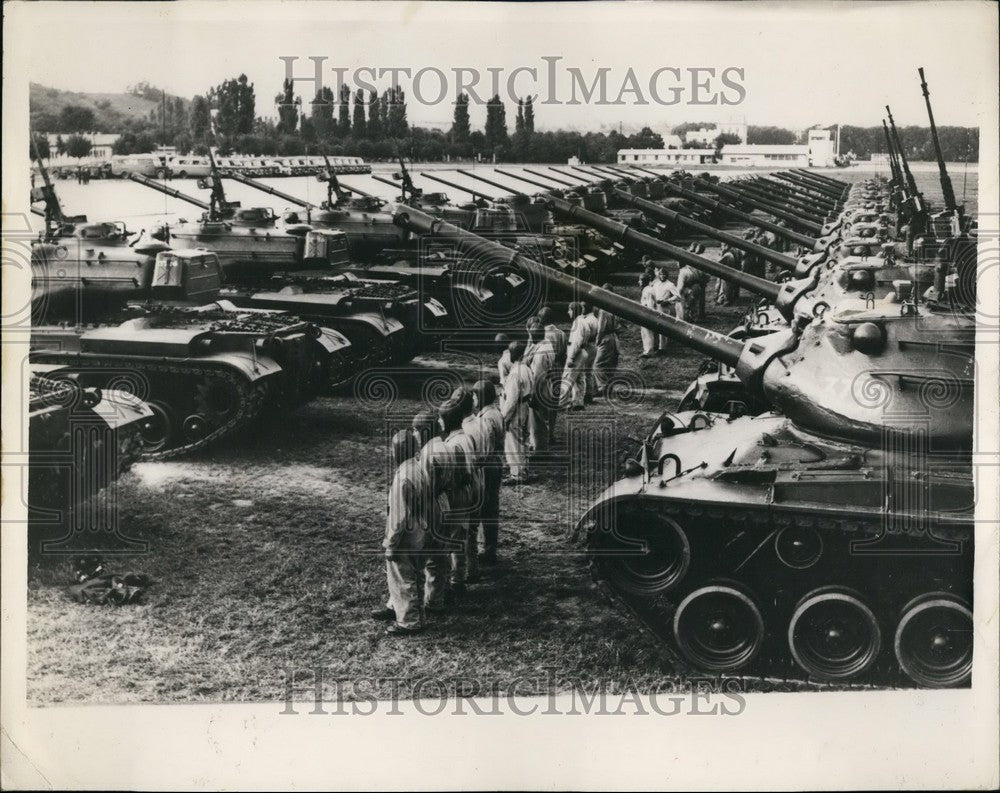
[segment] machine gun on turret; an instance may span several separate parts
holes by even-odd
[[[240,206],[240,202],[231,202],[226,199],[221,173],[210,148],[208,154],[211,170],[208,182],[199,179],[199,187],[210,187],[209,214],[207,219],[213,221],[224,220],[232,217]]]
[[[399,155],[400,172],[394,174],[394,177],[402,182],[402,193],[405,201],[409,199],[419,199],[423,194],[423,190],[416,187],[413,182],[402,155]]]
[[[957,204],[951,180],[948,174],[942,151],[935,121],[929,97],[929,91],[924,75],[924,71],[921,66],[918,70],[921,81],[921,86],[927,109],[933,143],[939,171],[940,180],[946,211],[955,215],[958,221],[959,231],[963,228],[963,208]]]
[[[45,220],[45,238],[49,239],[59,236],[61,232],[69,231],[78,224],[87,222],[87,215],[67,216],[63,211],[54,187],[39,151],[37,141],[32,133],[32,147],[43,183],[42,187],[32,188],[31,195],[31,203],[44,202],[44,210],[32,210],[41,215]]]
[[[890,107],[886,105],[889,124],[896,150],[899,157],[905,181],[904,200],[898,211],[908,220],[907,251],[912,253],[914,239],[925,232],[927,224],[927,207],[924,199],[909,168],[908,161],[891,113]]]

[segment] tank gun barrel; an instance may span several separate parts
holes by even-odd
[[[494,187],[514,194],[515,195],[527,195],[516,189],[491,180],[478,174],[466,170],[456,169],[456,172],[470,178],[477,180]]]
[[[816,179],[813,174],[804,173],[796,171],[780,171],[776,176],[802,186],[814,192],[827,197],[831,200],[838,202],[844,198],[849,191],[849,187],[831,185],[824,181]]]
[[[573,188],[578,187],[575,184],[565,181],[544,173],[528,168],[522,169],[527,173],[549,180],[549,181],[564,187]]]
[[[372,179],[388,186],[390,186],[400,190],[401,192],[405,192],[405,187],[404,185],[385,178],[376,174],[368,174]]]
[[[851,184],[843,180],[837,179],[828,175],[807,171],[801,168],[792,169],[790,171],[804,176],[808,176],[818,181],[826,183],[833,187],[841,189],[850,189]]]
[[[354,194],[364,197],[369,198],[374,198],[375,196],[371,193],[365,191],[353,186],[349,185],[345,183],[341,182],[342,187],[347,191]]]
[[[683,188],[668,180],[664,180],[664,185],[667,192],[711,210],[726,214],[733,218],[769,231],[795,244],[803,246],[817,252],[822,249],[821,241],[817,238],[803,234],[760,217],[747,213],[732,205]]]
[[[784,172],[778,172],[772,175],[760,177],[759,182],[793,196],[798,197],[802,200],[828,211],[836,210],[842,203],[840,197],[827,192],[816,186],[811,185],[798,179],[795,174]]]
[[[732,201],[748,204],[780,219],[785,220],[812,234],[821,234],[823,229],[821,224],[801,217],[780,207],[776,207],[764,202],[746,196],[728,187],[711,183],[698,178],[693,181],[698,187],[715,193]]]
[[[814,218],[820,223],[829,210],[815,205],[789,190],[782,190],[770,185],[755,177],[744,177],[727,182],[725,186],[756,197],[761,201],[784,207],[793,212],[807,218]]]
[[[823,223],[824,216],[817,211],[805,207],[793,199],[749,182],[736,180],[731,182],[725,186],[744,197],[752,199],[760,203],[762,207],[771,206],[780,208],[810,222]]]
[[[593,179],[601,181],[606,181],[612,178],[613,175],[610,175],[595,168],[596,172],[587,170],[578,166],[571,166],[573,170],[578,171]],[[595,166],[589,166],[593,168]],[[613,177],[617,179],[617,176]]]
[[[727,233],[654,202],[634,196],[620,189],[616,189],[616,194],[630,205],[655,218],[677,223],[687,229],[754,254],[784,269],[794,269],[797,263],[794,258],[744,239],[740,236]]]
[[[944,160],[930,100],[928,86],[924,74],[923,66],[918,68],[921,81],[921,87],[927,110],[930,126],[932,139],[935,150],[943,196],[947,211],[954,211],[958,208],[952,184]]]
[[[530,184],[547,192],[555,190],[559,190],[559,188],[550,186],[534,180],[509,172],[497,168],[495,172],[504,176]]]
[[[781,192],[763,183],[749,180],[736,180],[726,185],[748,196],[769,204],[783,208],[813,222],[824,223],[831,214],[836,215],[835,211],[815,206],[796,196]]]
[[[316,207],[309,202],[264,184],[244,175],[236,173],[231,173],[228,177],[238,182],[258,190],[280,198],[302,208],[310,209]]]
[[[598,180],[592,177],[588,179],[581,176],[552,166],[548,166],[548,169],[567,178],[574,179],[583,184],[577,186],[595,186],[599,184],[601,180]]]
[[[129,173],[128,178],[133,181],[172,197],[182,200],[206,211],[211,211],[210,204],[153,180],[136,173]]]
[[[701,271],[734,283],[772,302],[776,301],[781,291],[780,285],[772,281],[745,273],[638,231],[624,224],[585,209],[564,199],[552,198],[549,202],[552,209],[560,214],[576,220],[624,244],[631,244],[642,249],[683,262]],[[712,228],[691,220],[698,228]],[[794,260],[789,259],[791,266],[795,264]],[[723,234],[724,238],[732,236]]]
[[[516,266],[528,274],[545,282],[577,294],[584,300],[619,316],[677,341],[727,365],[736,366],[744,350],[744,343],[645,307],[625,297],[603,289],[521,255],[504,246],[408,207],[400,207],[395,214],[394,223],[416,234],[447,237],[461,241],[465,249],[481,257],[488,263]]]
[[[425,178],[445,185],[452,188],[469,194],[476,198],[482,198],[488,201],[494,202],[498,199],[495,197],[477,190],[454,183],[426,172],[421,172],[420,175]]]

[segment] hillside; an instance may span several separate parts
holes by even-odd
[[[157,90],[146,86],[142,95],[130,93],[87,93],[67,91],[38,84],[30,83],[29,103],[32,127],[38,131],[61,132],[59,118],[63,108],[70,106],[84,107],[93,111],[97,129],[92,131],[109,133],[122,131],[132,122],[149,121],[152,112],[158,111],[160,103]],[[167,94],[167,100],[176,102],[177,98]],[[185,106],[190,100],[182,99]]]

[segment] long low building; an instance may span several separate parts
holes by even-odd
[[[807,131],[805,144],[727,144],[722,147],[720,155],[716,158],[714,148],[624,149],[618,151],[618,164],[650,164],[690,166],[717,162],[723,165],[743,167],[766,167],[781,166],[823,167],[835,165],[837,144],[829,128],[814,128]]]
[[[735,144],[723,146],[719,162],[724,165],[741,166],[752,166],[787,165],[806,166],[810,165],[810,154],[808,145]]]
[[[715,149],[710,148],[702,149],[622,149],[617,152],[619,164],[658,165],[680,165],[684,166],[710,163],[714,162]]]

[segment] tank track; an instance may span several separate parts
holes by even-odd
[[[144,448],[141,454],[142,461],[161,461],[183,456],[202,449],[233,433],[253,420],[261,413],[267,398],[267,383],[251,383],[232,372],[223,364],[187,360],[171,362],[137,356],[95,356],[47,351],[37,357],[45,363],[66,366],[69,372],[61,371],[56,376],[78,371],[86,384],[130,390],[149,404],[154,411],[154,418],[144,430]],[[228,387],[235,402],[222,421],[193,437],[195,426],[191,433],[185,433],[184,428],[172,426],[175,405],[171,401],[171,393],[186,389],[178,388],[185,379],[190,381],[186,387],[190,393],[208,394],[213,386]],[[149,393],[142,393],[142,387],[126,374],[133,372],[150,381]],[[179,438],[188,435],[182,443],[158,446],[162,431],[163,443],[168,444],[170,437]],[[157,381],[174,387],[151,385]],[[155,423],[169,422],[165,429]]]
[[[845,517],[802,510],[779,515],[766,511],[680,501],[669,503],[627,499],[614,504],[612,529],[598,517],[586,537],[591,575],[615,604],[632,614],[661,647],[669,663],[681,675],[735,680],[748,691],[968,686],[971,678],[972,525],[954,525],[934,532],[937,540],[884,530],[877,513]]]

